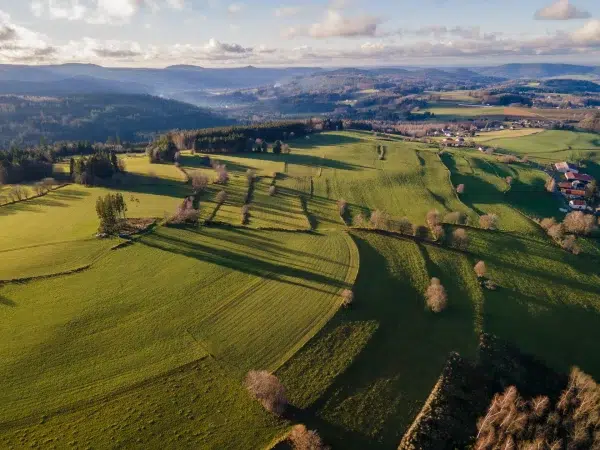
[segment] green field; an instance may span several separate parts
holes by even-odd
[[[127,174],[113,187],[66,186],[40,198],[0,207],[0,332],[0,377],[4,382],[0,400],[0,448],[118,448],[263,449],[299,421],[318,431],[333,449],[394,449],[430,394],[451,351],[456,351],[466,358],[475,358],[480,332],[494,333],[563,372],[576,365],[598,379],[600,371],[596,348],[600,337],[600,253],[597,239],[582,240],[583,255],[572,256],[549,240],[532,218],[557,216],[560,205],[544,188],[547,175],[534,164],[506,164],[473,149],[449,149],[440,156],[436,147],[353,132],[331,132],[292,142],[291,155],[255,154],[209,155],[227,166],[231,179],[225,187],[211,183],[199,197],[200,225],[191,227],[161,225],[115,250],[121,239],[96,239],[95,198],[108,192],[123,192],[129,205],[128,216],[141,218],[169,216],[192,190],[180,170],[168,165],[150,165],[144,156],[126,156]],[[403,217],[422,225],[429,210],[465,212],[470,245],[465,253],[453,250],[446,241],[434,243],[347,227],[337,211],[337,200],[347,200],[350,218],[379,209],[398,219]],[[563,145],[593,146],[595,135],[547,131],[488,137],[504,151],[532,155],[563,155]],[[273,371],[284,383],[291,404],[289,416],[280,419],[264,411],[243,389],[242,379],[250,369]],[[431,278],[438,277],[448,292],[449,308],[438,316],[425,310],[424,293]],[[214,169],[203,166],[201,156],[184,152],[180,164],[189,175],[201,173],[214,180]],[[499,290],[483,290],[475,275],[472,265],[484,259]],[[247,225],[241,224],[241,211],[248,190],[247,169],[257,172],[249,202],[250,216]],[[493,213],[500,217],[500,231],[478,230],[478,216]],[[356,298],[351,308],[340,308],[342,290],[352,288]],[[377,159],[376,144],[388,146],[385,160]],[[229,195],[221,206],[215,202],[221,189]],[[456,195],[456,185],[465,183],[465,194]],[[2,281],[38,277],[24,282]],[[277,194],[268,195],[274,182]]]

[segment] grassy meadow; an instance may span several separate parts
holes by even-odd
[[[600,247],[595,239],[582,240],[583,255],[570,255],[551,242],[531,218],[557,215],[560,203],[543,189],[547,175],[532,164],[502,164],[494,157],[469,149],[449,149],[442,155],[428,145],[352,132],[330,132],[291,142],[291,155],[256,154],[210,155],[228,167],[231,181],[223,186],[212,184],[199,196],[200,226],[160,226],[113,251],[120,239],[96,240],[95,198],[108,192],[124,192],[129,217],[158,218],[171,213],[192,190],[181,171],[170,165],[150,165],[145,157],[129,156],[124,160],[129,174],[113,187],[66,186],[39,198],[0,207],[0,343],[0,377],[4,382],[0,397],[0,448],[117,448],[264,449],[298,421],[317,431],[333,449],[395,449],[434,386],[451,351],[475,358],[480,332],[494,333],[564,372],[574,365],[600,379],[596,347],[600,337]],[[470,248],[462,253],[448,246],[348,227],[339,215],[337,201],[348,201],[348,219],[380,209],[396,219],[406,217],[416,224],[424,224],[427,212],[436,208],[443,214],[461,210],[469,219]],[[573,148],[593,149],[595,135],[520,129],[520,133],[486,135],[486,143],[514,153],[552,157]],[[290,405],[287,417],[276,418],[251,399],[241,382],[250,369],[274,371],[286,387]],[[437,316],[426,309],[423,295],[432,277],[438,277],[448,292],[448,309]],[[202,156],[184,152],[180,165],[190,175],[201,173],[214,180],[215,170],[204,166]],[[483,290],[472,269],[477,260],[485,260],[498,291]],[[497,213],[501,230],[492,232],[476,229],[479,215]],[[250,198],[248,224],[241,224],[241,209],[248,193],[247,170],[257,173]],[[355,298],[351,308],[341,308],[341,291],[352,288]],[[388,147],[384,160],[377,158],[376,145]],[[216,195],[224,189],[228,199],[219,206]],[[465,184],[465,194],[456,195],[456,185]],[[2,281],[38,276],[23,283]]]

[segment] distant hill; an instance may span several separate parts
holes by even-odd
[[[66,97],[0,96],[0,149],[9,147],[13,143],[21,145],[36,145],[43,138],[49,143],[66,140],[78,140],[96,142],[103,142],[110,138],[133,142],[147,140],[155,134],[174,129],[193,129],[229,125],[235,122],[204,109],[180,102],[146,95],[114,94],[101,93],[100,94],[71,95]]]
[[[69,78],[49,81],[34,81],[0,80],[0,95],[7,94],[42,96],[59,96],[79,94],[106,93],[145,94],[150,92],[151,88],[138,83],[112,80],[108,80],[96,78],[85,75],[80,75]]]
[[[171,66],[164,69],[130,68],[107,68],[90,64],[67,64],[63,65],[34,66],[16,65],[0,65],[0,81],[7,82],[1,85],[0,93],[15,93],[37,95],[51,91],[48,87],[35,84],[27,85],[23,82],[40,83],[58,83],[56,89],[62,93],[73,94],[84,92],[112,92],[145,93],[170,97],[173,93],[181,91],[216,89],[238,89],[272,85],[283,82],[298,76],[305,76],[321,70],[317,68],[257,68],[252,66],[236,68],[213,69],[184,65]],[[71,90],[69,87],[73,81],[76,81]]]
[[[529,78],[536,79],[570,75],[600,74],[600,68],[593,66],[562,64],[539,63],[541,64],[508,64],[499,66],[474,69],[479,73],[483,75],[508,78],[510,79]]]

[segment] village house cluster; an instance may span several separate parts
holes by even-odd
[[[600,215],[600,208],[593,209],[593,199],[589,199],[587,188],[589,184],[596,180],[590,175],[581,172],[581,170],[577,165],[566,162],[555,163],[555,170],[563,175],[564,181],[558,183],[558,188],[563,195],[569,200],[569,207],[573,210],[591,212]]]

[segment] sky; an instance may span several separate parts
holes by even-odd
[[[106,66],[161,67],[178,64],[187,64],[210,67],[266,66],[315,66],[326,67],[428,65],[478,66],[514,62],[556,62],[600,65],[600,0],[264,0],[0,0],[0,64],[21,64],[93,63]]]

